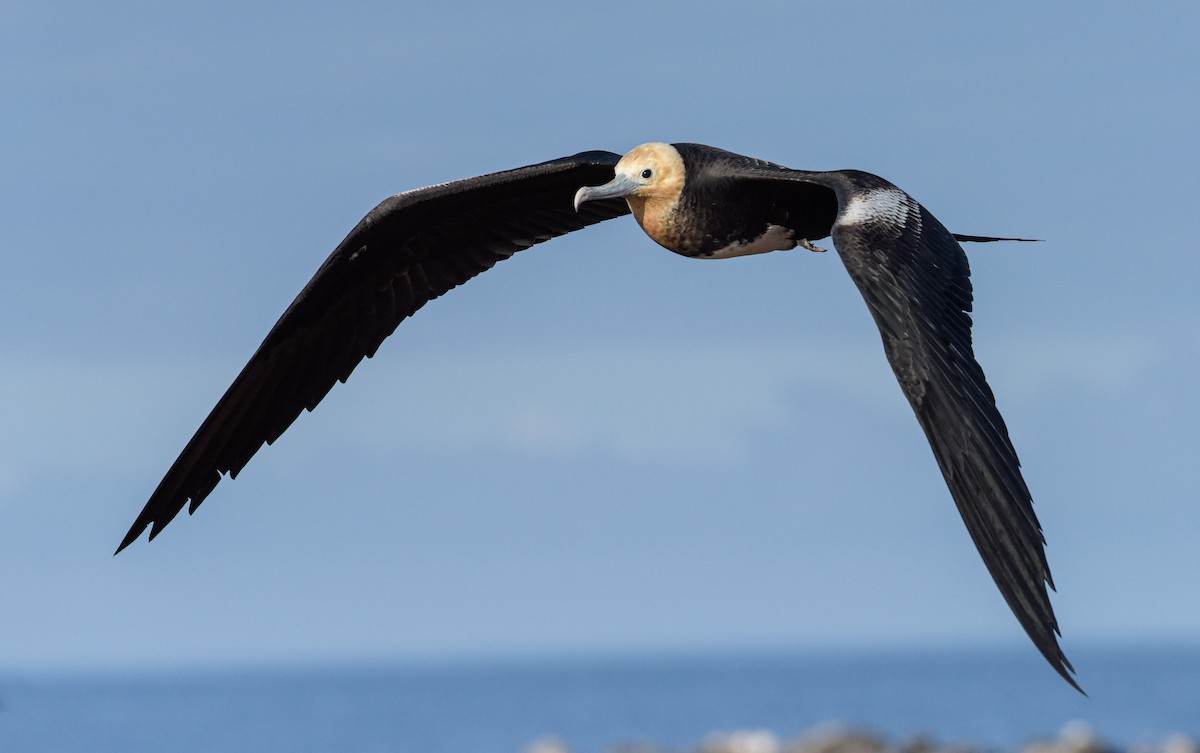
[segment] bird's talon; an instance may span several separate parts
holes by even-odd
[[[804,248],[813,252],[826,253],[827,249],[814,245],[807,239],[801,239],[798,244]]]

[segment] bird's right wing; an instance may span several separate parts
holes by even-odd
[[[576,213],[572,200],[578,187],[610,181],[619,155],[606,152],[588,152],[523,168],[405,192],[383,201],[350,232],[291,304],[175,461],[118,547],[118,553],[149,527],[151,540],[189,503],[193,513],[225,473],[234,478],[261,446],[278,438],[304,409],[312,411],[337,381],[345,381],[363,357],[371,357],[385,338],[420,307],[517,252],[535,244],[629,212],[624,200],[590,201]]]

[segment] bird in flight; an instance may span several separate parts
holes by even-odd
[[[429,302],[531,245],[630,213],[650,238],[671,251],[690,258],[715,259],[797,248],[824,251],[813,242],[829,237],[881,332],[885,354],[924,431],[966,527],[1008,605],[1043,656],[1068,683],[1081,690],[1057,641],[1059,631],[1046,586],[1053,588],[1042,533],[1008,433],[971,344],[972,291],[968,263],[959,241],[1022,240],[953,234],[911,196],[882,178],[858,170],[803,171],[697,144],[648,143],[623,155],[597,150],[512,170],[404,192],[385,200],[358,223],[289,306],[167,472],[116,551],[121,552],[149,526],[151,540],[186,506],[192,514],[225,474],[235,478],[260,447],[274,442],[305,409],[312,411],[338,380],[345,382],[362,358],[371,356],[401,322]]]

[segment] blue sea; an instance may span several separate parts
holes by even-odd
[[[675,751],[693,750],[710,731],[767,728],[786,740],[797,737],[818,725],[834,722],[876,732],[898,743],[922,737],[943,743],[968,743],[1001,749],[1056,735],[1069,721],[1084,720],[1104,740],[1123,746],[1160,743],[1176,732],[1200,738],[1200,649],[1086,649],[1071,652],[1089,699],[1069,688],[1029,650],[814,655],[778,653],[574,660],[552,659],[466,663],[203,670],[132,674],[0,674],[0,753],[295,753],[326,751],[348,753],[519,753],[538,739],[555,736],[577,753],[600,753],[641,743]]]

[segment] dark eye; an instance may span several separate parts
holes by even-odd
[[[653,171],[649,168],[645,168],[641,173],[641,178],[649,180],[653,175]]]

